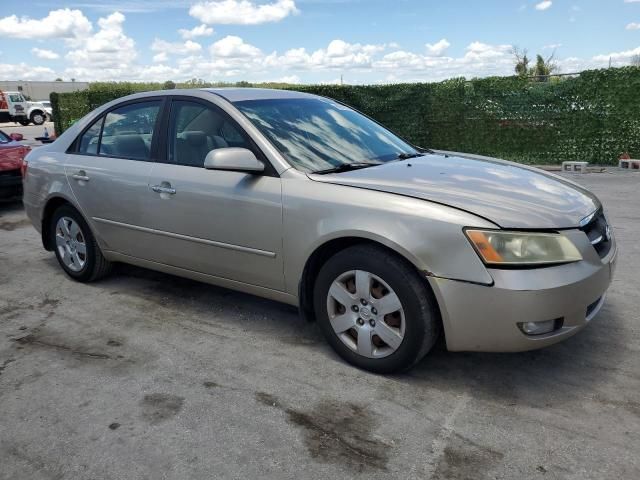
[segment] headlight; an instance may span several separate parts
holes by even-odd
[[[469,229],[464,232],[486,265],[503,266],[529,266],[544,265],[573,262],[582,260],[582,256],[573,243],[565,236],[555,233],[540,233],[514,232]]]

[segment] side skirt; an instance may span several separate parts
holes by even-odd
[[[297,307],[299,302],[296,296],[283,292],[267,288],[249,284],[207,274],[160,263],[142,259],[112,251],[106,250],[102,252],[109,261],[125,263],[190,279],[250,294],[291,305]]]

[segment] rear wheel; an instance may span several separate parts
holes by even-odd
[[[83,217],[72,207],[66,205],[59,207],[55,212],[50,223],[51,237],[55,243],[54,247],[57,259],[64,271],[75,280],[83,282],[89,282],[97,280],[107,275],[111,269],[111,263],[105,259],[93,235]]]
[[[335,255],[322,267],[316,280],[314,296],[314,306],[320,326],[329,343],[341,357],[358,367],[378,373],[387,373],[405,370],[417,363],[431,348],[439,335],[439,320],[432,293],[411,265],[402,258],[379,247],[367,245],[351,247]]]

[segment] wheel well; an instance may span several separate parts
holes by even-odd
[[[61,197],[55,197],[50,199],[46,205],[43,212],[41,228],[42,236],[42,241],[44,248],[48,251],[52,251],[54,247],[53,247],[50,229],[49,226],[54,213],[60,206],[65,205],[73,206],[67,200]]]
[[[310,321],[315,319],[313,300],[313,293],[315,285],[315,280],[322,266],[334,255],[340,251],[355,245],[374,245],[383,249],[401,258],[411,265],[419,275],[420,273],[414,264],[394,250],[383,244],[369,239],[358,237],[344,237],[329,241],[316,249],[309,258],[306,263],[299,286],[299,303],[301,312],[304,318]],[[440,308],[431,287],[426,279],[420,275],[429,291],[433,295],[432,299],[440,317]]]

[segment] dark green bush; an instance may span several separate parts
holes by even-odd
[[[520,77],[497,77],[471,80],[453,79],[438,83],[358,86],[262,84],[254,86],[292,89],[325,96],[347,103],[369,115],[417,145],[439,149],[477,153],[526,163],[556,164],[566,160],[576,160],[602,164],[614,164],[623,151],[636,158],[640,155],[640,68],[628,67],[584,72],[576,77],[553,77],[543,82]],[[161,89],[164,83],[96,83],[86,91],[51,95],[57,132],[62,132],[78,119],[108,101],[136,92]],[[227,86],[231,84],[211,84],[195,79],[175,86],[182,89],[192,86]]]

